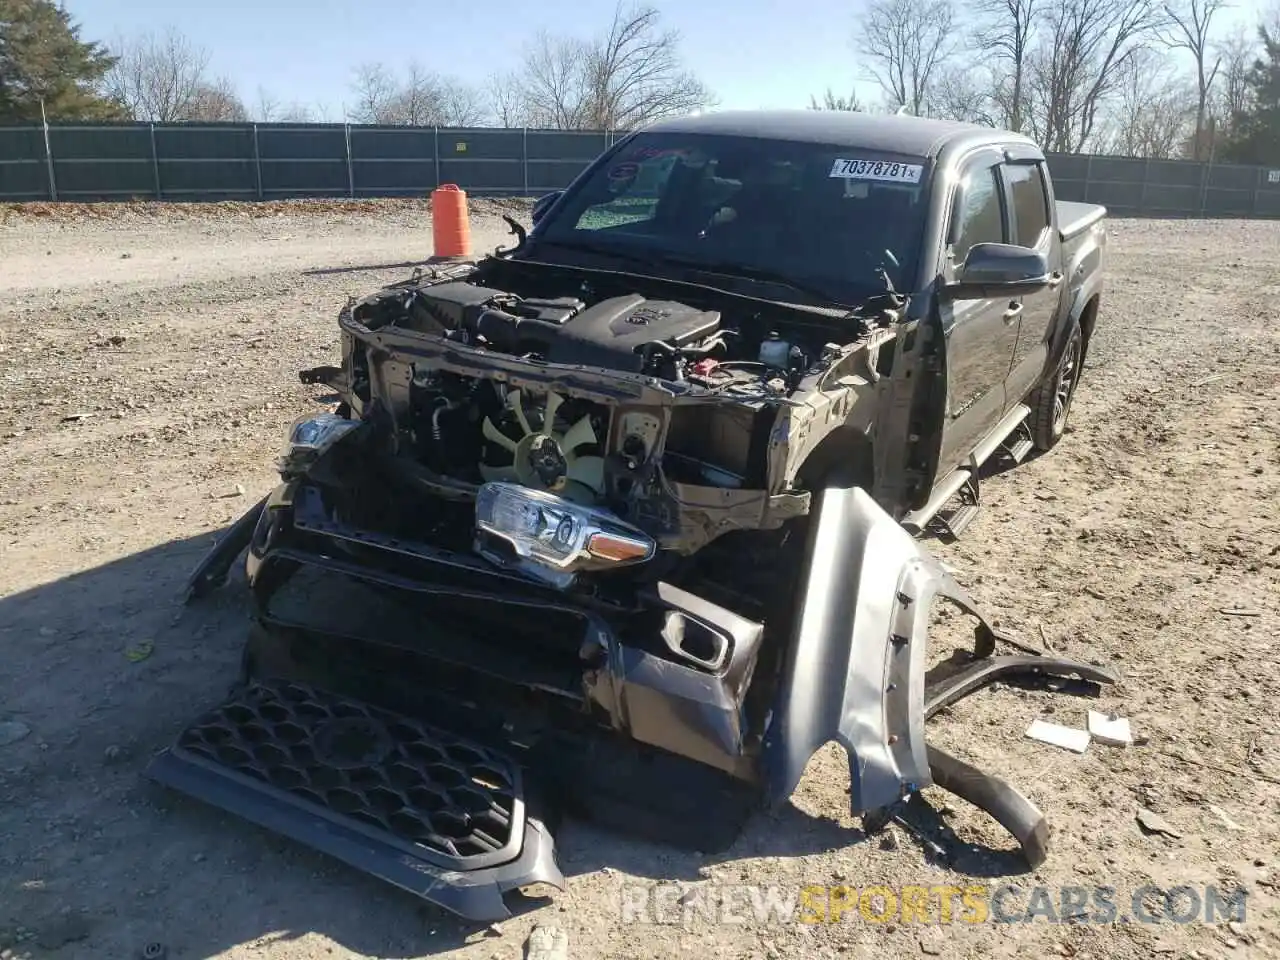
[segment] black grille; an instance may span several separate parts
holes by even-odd
[[[417,856],[427,855],[461,869],[476,869],[511,859],[519,851],[524,820],[519,773],[510,761],[487,748],[406,717],[294,683],[267,681],[250,686],[245,692],[200,718],[179,737],[178,750],[231,770],[314,810],[390,835]]]

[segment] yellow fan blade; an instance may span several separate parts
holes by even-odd
[[[507,396],[507,403],[514,413],[518,422],[522,429],[523,435],[527,435],[533,432],[527,419],[523,407],[523,398],[520,389],[514,389]]]
[[[566,456],[567,469],[566,474],[567,478],[589,487],[598,494],[604,490],[604,459],[597,456],[587,456],[576,458],[570,454]]]
[[[566,433],[560,445],[565,454],[570,454],[579,447],[589,444],[597,444],[597,439],[588,417],[583,417],[572,426]]]
[[[489,418],[485,418],[482,425],[482,432],[484,437],[497,444],[503,447],[514,455],[517,449],[517,442],[504,435],[492,422]]]
[[[512,466],[496,467],[490,466],[483,463],[479,465],[479,471],[485,482],[512,482],[517,480],[517,475],[515,470]]]

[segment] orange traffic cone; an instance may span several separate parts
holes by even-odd
[[[434,257],[470,257],[472,250],[466,193],[455,184],[442,184],[431,195]]]

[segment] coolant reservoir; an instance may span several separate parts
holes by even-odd
[[[780,338],[779,334],[775,330],[761,343],[758,360],[762,364],[770,368],[783,369],[787,367],[788,356],[791,346],[788,342]]]

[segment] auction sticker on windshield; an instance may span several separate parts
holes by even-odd
[[[838,178],[909,183],[919,183],[923,172],[923,165],[897,162],[867,160],[862,159],[836,159],[829,175],[833,178]]]

